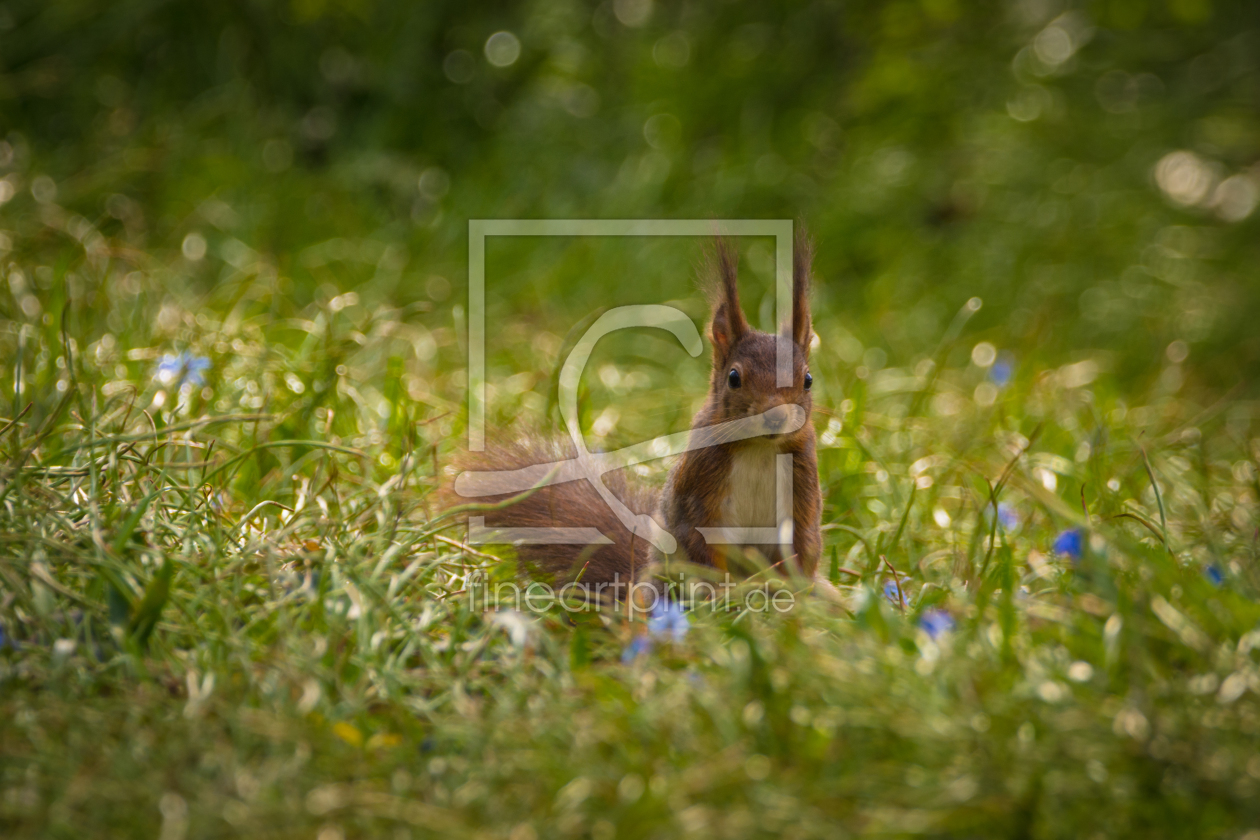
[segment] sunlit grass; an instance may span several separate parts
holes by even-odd
[[[932,352],[902,359],[863,345],[821,304],[815,356],[826,550],[820,568],[847,596],[843,607],[802,591],[788,614],[693,610],[685,636],[623,661],[634,632],[623,615],[549,611],[515,617],[487,613],[468,599],[470,573],[508,582],[514,566],[463,545],[460,529],[437,519],[437,491],[463,432],[460,321],[438,300],[400,308],[352,291],[295,300],[266,258],[203,256],[225,280],[195,294],[181,280],[188,256],[133,262],[84,229],[78,253],[17,243],[2,337],[12,409],[1,423],[0,668],[4,764],[0,818],[10,835],[160,832],[165,836],[450,834],[484,829],[497,836],[779,835],[910,834],[1229,833],[1256,820],[1257,762],[1256,447],[1249,403],[1194,404],[1166,381],[1121,389],[1100,352],[1044,367],[1035,347],[976,337],[970,324],[982,303],[963,297]],[[701,396],[694,373],[613,348],[587,375],[582,417],[611,441],[684,426]],[[491,412],[504,429],[543,425],[565,327],[540,310],[537,330],[505,324],[492,366],[505,375]]]

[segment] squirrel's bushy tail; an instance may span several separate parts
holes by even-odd
[[[473,512],[471,516],[484,516],[486,528],[532,528],[575,527],[595,528],[613,542],[600,545],[520,545],[515,548],[523,571],[530,576],[549,575],[559,584],[579,578],[587,587],[627,585],[646,578],[652,558],[652,546],[644,539],[633,535],[587,481],[579,480],[543,486],[525,498],[502,509]],[[485,452],[460,452],[454,460],[455,473],[516,470],[575,457],[575,451],[570,441],[527,439],[512,444],[488,443]],[[653,514],[657,507],[656,495],[647,488],[626,481],[625,469],[603,474],[604,485],[635,514]],[[520,493],[472,498],[461,497],[454,490],[452,480],[446,480],[442,495],[445,508],[471,504],[496,504]],[[608,590],[622,597],[627,590]]]

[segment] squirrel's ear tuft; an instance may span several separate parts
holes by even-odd
[[[803,227],[798,225],[794,243],[793,256],[793,286],[791,336],[794,341],[807,355],[813,338],[809,299],[813,246]]]
[[[717,355],[724,358],[731,348],[749,329],[739,302],[737,283],[738,254],[726,239],[718,238],[714,250],[709,259],[706,284],[713,312],[710,334]]]

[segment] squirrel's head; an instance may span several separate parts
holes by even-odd
[[[752,329],[748,324],[739,303],[737,283],[738,256],[730,244],[719,238],[714,254],[709,291],[713,312],[710,331],[714,354],[710,388],[710,399],[716,423],[763,415],[767,432],[763,437],[782,443],[807,435],[809,417],[812,407],[809,351],[813,336],[808,298],[812,247],[805,235],[798,235],[794,244],[792,305],[789,321],[781,326],[782,334],[791,350],[792,383],[784,388],[777,385],[778,336]],[[795,405],[804,410],[804,423],[800,423],[800,413],[776,407]]]

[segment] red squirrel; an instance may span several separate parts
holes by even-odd
[[[604,484],[633,514],[651,514],[678,543],[671,558],[726,570],[729,562],[751,548],[787,572],[785,561],[796,564],[792,571],[814,579],[821,550],[820,518],[821,504],[814,431],[810,422],[812,377],[807,366],[813,334],[808,300],[812,246],[800,235],[794,245],[791,323],[783,327],[791,352],[791,385],[777,387],[777,336],[751,329],[740,307],[737,284],[738,257],[729,244],[718,239],[708,289],[713,311],[709,331],[714,351],[708,396],[692,423],[688,448],[671,469],[663,493],[627,482],[622,469],[604,475]],[[542,572],[598,590],[645,581],[666,557],[640,534],[633,534],[586,480],[545,485],[508,505],[492,509],[512,498],[510,494],[473,500],[447,496],[452,503],[486,502],[485,524],[492,528],[595,528],[611,541],[606,544],[519,545],[517,554],[527,574]],[[509,471],[574,457],[572,443],[528,437],[511,444],[490,444],[485,451],[465,453],[456,460],[457,471]],[[790,496],[781,492],[790,471]],[[749,534],[758,538],[755,543],[740,544]]]

